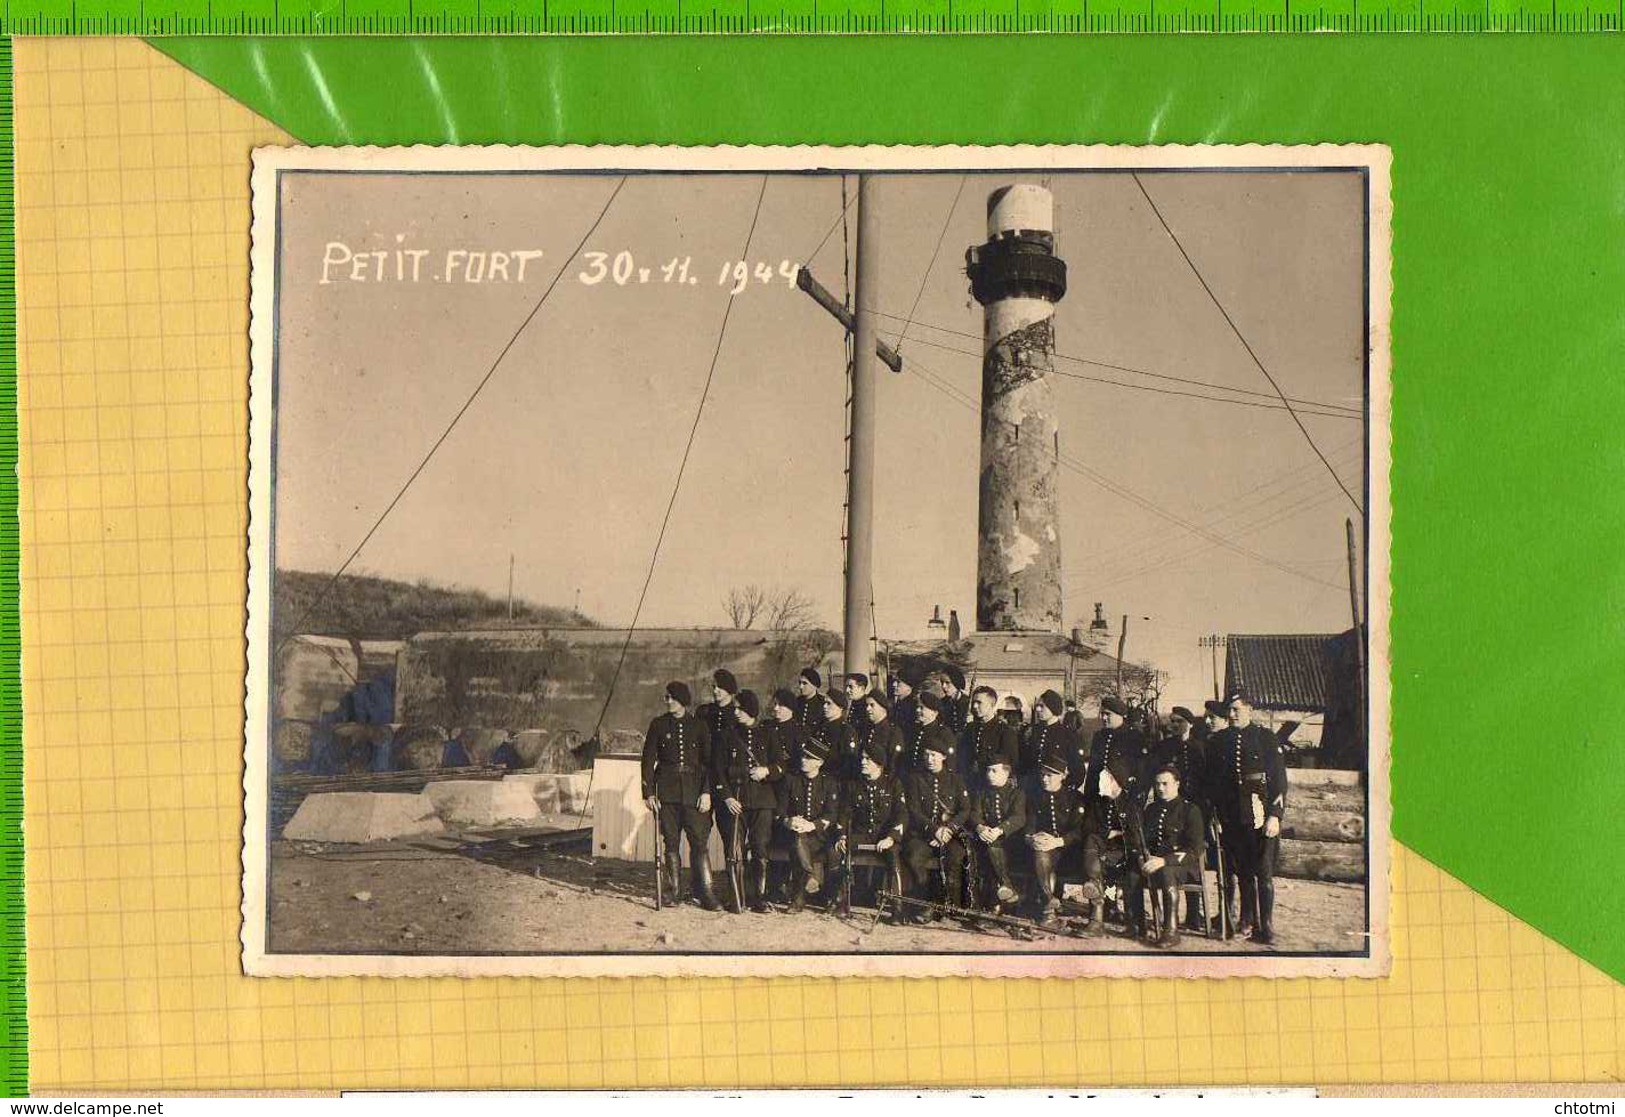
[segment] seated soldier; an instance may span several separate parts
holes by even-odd
[[[1028,822],[1026,796],[1012,778],[1012,761],[1004,756],[997,756],[987,765],[985,783],[972,797],[971,825],[973,856],[981,857],[989,867],[994,884],[994,900],[991,906],[995,914],[1002,914],[1018,897],[1009,865],[1011,847]],[[981,898],[972,896],[973,905],[981,903]]]
[[[811,738],[804,742],[798,771],[788,772],[781,784],[780,816],[783,827],[789,832],[791,860],[789,911],[800,912],[805,906],[807,896],[822,893],[826,851],[832,834],[838,833],[839,795],[837,781],[823,771],[830,752],[829,747],[821,738]]]
[[[901,845],[906,823],[906,805],[904,791],[900,782],[886,772],[885,765],[890,755],[884,743],[870,739],[861,755],[861,779],[849,787],[842,800],[839,830],[834,849],[838,858],[864,852],[873,853],[884,860],[887,887],[901,893]]]
[[[1200,808],[1180,795],[1179,769],[1164,765],[1153,778],[1158,800],[1146,808],[1143,820],[1144,856],[1140,866],[1154,894],[1160,901],[1161,934],[1153,940],[1158,947],[1174,948],[1181,940],[1176,925],[1179,890],[1183,884],[1203,884],[1202,868],[1205,857],[1205,827]]]
[[[1068,767],[1065,756],[1052,756],[1040,769],[1041,786],[1032,799],[1026,843],[1034,852],[1035,888],[1033,902],[1038,919],[1046,926],[1054,926],[1059,908],[1058,891],[1058,870],[1065,850],[1080,844],[1082,836],[1082,808],[1076,793],[1067,785]]]
[[[1102,771],[1097,784],[1098,794],[1092,798],[1085,811],[1083,853],[1085,882],[1083,891],[1090,908],[1089,933],[1104,933],[1105,891],[1108,874],[1121,886],[1126,932],[1133,938],[1144,932],[1144,912],[1135,835],[1139,825],[1139,805],[1125,790],[1130,781],[1127,757],[1113,757]]]
[[[954,906],[962,904],[963,872],[967,851],[961,835],[970,817],[970,805],[962,779],[945,765],[952,749],[952,737],[945,732],[937,736],[928,736],[924,745],[925,769],[911,774],[907,784],[908,831],[904,851],[918,899],[932,899],[929,886],[933,869],[940,869],[942,877],[941,902]],[[934,919],[941,914],[937,908],[927,908],[924,916]]]

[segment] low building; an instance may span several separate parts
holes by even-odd
[[[922,674],[939,671],[951,664],[964,671],[968,687],[986,685],[998,692],[1001,700],[1014,695],[1028,711],[1037,695],[1053,689],[1085,710],[1091,697],[1113,691],[1118,673],[1117,658],[1086,643],[1050,632],[990,632],[973,634],[957,641],[910,641],[887,644],[884,651],[892,673],[910,668]]]
[[[1225,693],[1244,692],[1265,723],[1275,729],[1293,721],[1300,723],[1290,739],[1316,751],[1319,767],[1364,770],[1368,757],[1363,724],[1364,702],[1355,629],[1333,634],[1233,634],[1226,636]]]

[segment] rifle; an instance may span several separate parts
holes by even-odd
[[[663,837],[660,825],[660,810],[658,802],[652,811],[655,825],[654,839],[655,911],[661,911],[664,905],[663,895],[664,849]]]
[[[1224,849],[1222,839],[1222,825],[1216,813],[1209,820],[1209,829],[1214,845],[1216,859],[1218,904],[1222,938],[1228,940],[1232,938],[1234,933],[1233,923],[1229,905],[1229,893],[1225,873]]]

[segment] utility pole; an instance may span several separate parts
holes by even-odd
[[[1117,657],[1116,690],[1119,699],[1123,694],[1123,681],[1124,659],[1129,620],[1128,615],[1124,614],[1122,618]]]
[[[857,245],[854,302],[855,329],[850,422],[846,572],[844,610],[843,653],[846,673],[873,673],[872,657],[875,634],[872,593],[874,465],[877,325],[874,310],[879,283],[873,179],[869,174],[858,175],[857,202]]]
[[[1199,639],[1199,646],[1210,649],[1214,701],[1221,700],[1217,652],[1225,638],[1216,633]]]
[[[510,625],[514,622],[514,555],[510,552],[510,562],[508,576],[508,621]]]
[[[1358,679],[1360,688],[1360,701],[1358,705],[1359,728],[1363,735],[1366,719],[1366,662],[1365,633],[1359,604],[1358,577],[1359,573],[1354,526],[1351,519],[1345,519],[1350,599]]]

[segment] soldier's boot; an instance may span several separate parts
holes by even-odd
[[[726,910],[733,914],[741,914],[744,910],[742,904],[743,898],[739,893],[742,889],[745,878],[742,866],[736,860],[728,859],[725,866],[729,881],[727,899],[725,904]]]
[[[1240,877],[1239,882],[1240,904],[1239,914],[1234,924],[1236,937],[1250,937],[1252,932],[1256,927],[1256,892],[1253,877]]]
[[[700,905],[707,911],[718,911],[721,906],[715,895],[710,871],[708,851],[702,849],[693,855],[693,888],[694,894]]]
[[[1162,932],[1155,944],[1167,950],[1176,947],[1182,942],[1177,927],[1177,906],[1178,894],[1176,889],[1162,889]]]
[[[1264,945],[1273,943],[1273,916],[1274,888],[1272,879],[1260,878],[1257,883],[1258,911],[1258,922],[1251,936],[1251,941]]]
[[[787,910],[791,913],[800,913],[806,908],[806,873],[798,867],[790,873],[790,889],[791,895]]]
[[[767,884],[768,866],[766,861],[759,859],[752,864],[753,874],[754,896],[750,905],[750,910],[755,913],[765,913],[770,911],[767,894],[768,882]]]
[[[1103,890],[1096,881],[1085,885],[1085,894],[1088,898],[1088,906],[1089,916],[1086,930],[1089,935],[1102,935],[1106,932],[1105,918],[1106,902]],[[1093,885],[1093,896],[1089,892],[1089,885]]]
[[[681,855],[667,851],[665,858],[665,870],[671,901],[674,905],[682,903],[682,888]]]

